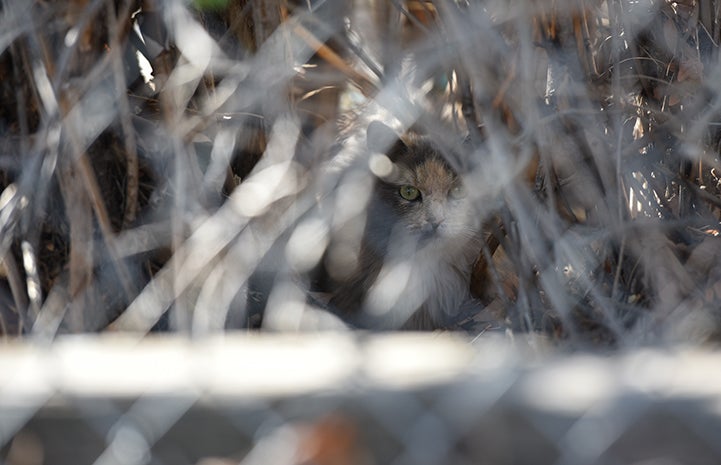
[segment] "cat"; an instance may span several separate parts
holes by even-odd
[[[450,150],[444,150],[427,135],[410,132],[401,136],[381,121],[372,121],[366,129],[366,166],[370,165],[371,176],[355,175],[360,186],[371,184],[370,192],[365,193],[360,188],[357,195],[346,196],[350,202],[365,201],[365,210],[339,226],[323,260],[323,266],[331,278],[329,308],[343,319],[360,328],[430,330],[444,327],[473,302],[470,289],[470,280],[472,268],[481,248],[480,221],[462,178],[451,166]]]

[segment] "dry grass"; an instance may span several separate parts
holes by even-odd
[[[516,332],[537,331],[579,347],[678,341],[697,343],[718,340],[721,327],[721,267],[719,149],[719,5],[714,1],[482,1],[313,2],[316,6],[288,0],[180,1],[46,1],[4,0],[0,5],[0,205],[0,332],[8,336],[34,333],[51,338],[59,332],[168,329],[197,333],[259,325],[283,329],[324,325],[324,314],[303,306],[289,264],[276,262],[274,242],[287,240],[314,199],[314,190],[345,110],[371,98],[403,124],[450,140],[468,137],[468,179],[489,234],[477,261],[472,286],[485,310],[449,327],[479,335],[490,328]],[[269,293],[274,315],[258,314]]]

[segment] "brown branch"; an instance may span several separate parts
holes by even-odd
[[[138,205],[139,179],[139,166],[135,133],[131,120],[131,112],[127,97],[127,85],[123,68],[123,58],[121,54],[122,47],[120,39],[121,31],[118,25],[123,24],[125,30],[130,20],[130,7],[127,3],[121,18],[116,17],[114,6],[108,3],[107,7],[110,50],[110,59],[113,70],[116,95],[119,108],[119,117],[123,135],[126,166],[125,206],[122,223],[122,228],[126,228],[132,224],[136,217]]]
[[[310,47],[324,60],[331,66],[342,73],[352,81],[366,97],[372,97],[376,95],[378,91],[377,86],[366,76],[352,67],[340,56],[328,46],[315,37],[315,35],[300,24],[296,24],[292,29],[293,33],[306,43]]]

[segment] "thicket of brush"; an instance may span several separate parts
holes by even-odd
[[[577,345],[633,344],[645,341],[712,341],[721,334],[720,142],[721,124],[720,6],[716,0],[418,1],[172,0],[1,0],[0,9],[0,333],[52,336],[59,332],[170,329],[200,333],[250,325],[281,329],[306,324],[312,312],[292,290],[271,294],[274,315],[255,315],[253,283],[264,254],[283,233],[312,244],[314,234],[292,234],[297,219],[313,200],[312,187],[338,135],[338,120],[366,99],[374,99],[404,124],[470,141],[469,163],[477,168],[467,182],[480,194],[488,236],[475,266],[472,287],[486,311],[449,327],[478,334],[493,326],[515,332],[538,331]]]

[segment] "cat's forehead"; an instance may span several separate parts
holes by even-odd
[[[419,164],[415,166],[414,173],[415,181],[418,186],[427,191],[442,191],[448,190],[451,185],[455,182],[456,176],[442,159],[432,157],[424,160]]]
[[[387,160],[392,162],[393,169],[386,175],[380,175],[374,172],[381,182],[393,185],[411,184],[417,187],[426,193],[435,192],[446,192],[456,184],[458,176],[446,159],[445,154],[438,146],[426,137],[413,134],[408,134],[389,150]]]
[[[406,180],[415,184],[423,184],[428,188],[439,187],[445,188],[456,180],[456,175],[438,148],[426,140],[420,139],[416,139],[412,143],[408,144],[405,156],[398,160],[404,169],[406,175],[412,178]]]

